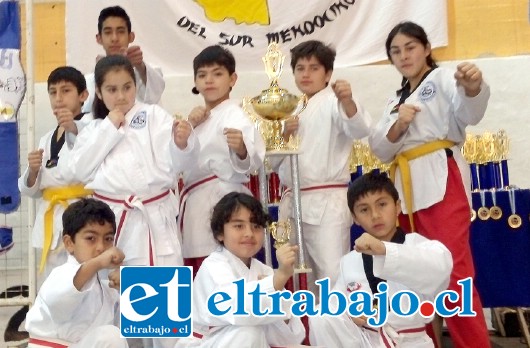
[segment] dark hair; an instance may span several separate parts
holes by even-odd
[[[131,63],[126,57],[119,55],[112,55],[101,58],[96,64],[94,74],[96,90],[100,91],[108,72],[124,70],[131,76],[135,84],[136,84],[134,69]],[[93,117],[103,119],[108,115],[109,111],[102,100],[96,94],[93,105]]]
[[[227,194],[214,206],[211,219],[211,223],[210,225],[215,239],[224,234],[224,224],[230,221],[232,215],[242,207],[247,208],[251,214],[250,221],[262,227],[266,227],[267,223],[271,221],[269,216],[263,209],[263,207],[259,200],[258,200],[252,196],[245,193],[232,192]]]
[[[207,47],[203,50],[194,58],[193,63],[194,77],[196,77],[198,69],[202,67],[217,64],[226,68],[231,76],[235,71],[236,64],[234,57],[230,51],[218,45],[215,45]]]
[[[349,186],[347,194],[347,200],[349,209],[353,213],[354,204],[361,198],[369,193],[380,192],[386,192],[391,195],[395,203],[399,199],[399,195],[394,185],[386,173],[380,173],[374,170],[354,180]]]
[[[47,82],[47,87],[49,91],[50,86],[56,84],[60,82],[68,82],[72,83],[77,88],[78,95],[87,90],[85,77],[80,71],[73,67],[69,66],[62,66],[53,70],[48,77]]]
[[[389,33],[385,43],[386,51],[389,60],[393,63],[391,58],[390,51],[392,41],[396,35],[400,33],[406,36],[413,38],[417,40],[425,47],[430,44],[426,33],[423,28],[414,22],[407,21],[405,22],[401,22],[394,27]],[[427,65],[433,68],[438,67],[436,63],[430,53],[426,58]]]
[[[63,214],[62,218],[63,226],[63,235],[69,235],[73,241],[77,233],[88,224],[93,223],[99,223],[101,226],[108,222],[112,227],[114,234],[116,231],[116,226],[115,215],[109,206],[104,202],[91,198],[83,198],[78,201],[70,204]]]
[[[310,40],[301,43],[294,47],[290,50],[291,54],[291,65],[293,72],[299,59],[304,58],[310,59],[313,55],[324,67],[326,72],[333,70],[335,57],[336,57],[336,51],[329,45],[325,45],[323,42],[315,40]]]
[[[123,8],[119,6],[114,6],[110,7],[107,7],[101,10],[98,19],[98,33],[101,34],[103,27],[103,23],[107,18],[112,17],[118,17],[124,19],[129,33],[132,31],[131,21],[129,16]]]

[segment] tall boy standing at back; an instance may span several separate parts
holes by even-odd
[[[313,278],[308,281],[310,290],[315,290],[314,280],[325,277],[330,277],[332,283],[336,280],[341,256],[350,251],[350,230],[352,219],[347,209],[346,198],[347,185],[350,180],[348,160],[354,139],[359,139],[368,135],[371,121],[370,115],[353,99],[350,84],[344,80],[338,80],[330,84],[336,51],[319,41],[308,41],[298,45],[291,50],[291,66],[293,70],[296,84],[300,91],[306,94],[309,99],[306,109],[298,116],[285,121],[284,137],[288,139],[290,135],[297,133],[300,138],[299,173],[301,190],[302,218],[305,243],[308,251],[308,266],[313,269]],[[280,165],[278,172],[282,184],[292,189],[290,161],[284,160]],[[291,211],[291,194],[288,189],[280,205],[280,218],[293,217]]]
[[[143,53],[140,46],[128,46],[135,40],[135,33],[131,31],[132,27],[130,18],[124,9],[119,6],[113,6],[102,9],[98,18],[98,34],[96,34],[97,43],[101,45],[105,51],[106,55],[125,55],[133,65],[136,77],[137,91],[136,96],[139,101],[148,104],[158,104],[165,88],[165,83],[161,69],[151,67],[143,61]],[[89,97],[82,110],[87,112],[91,112],[95,94],[95,90],[94,73],[85,75]]]

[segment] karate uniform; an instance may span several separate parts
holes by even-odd
[[[161,68],[154,68],[147,64],[145,64],[146,68],[147,84],[144,84],[140,75],[136,68],[134,68],[137,93],[136,91],[136,97],[137,101],[147,104],[158,104],[165,89],[165,82]],[[95,76],[93,72],[85,75],[87,90],[89,92],[89,96],[83,105],[82,112],[92,112],[92,107],[95,97],[96,99],[95,88]]]
[[[38,149],[43,149],[42,165],[38,174],[34,185],[30,187],[26,186],[29,174],[29,165],[26,169],[18,181],[18,186],[21,193],[26,196],[33,198],[37,200],[37,204],[35,220],[32,232],[32,246],[42,250],[45,242],[45,213],[50,205],[49,201],[43,199],[43,190],[50,188],[61,188],[73,185],[81,185],[80,181],[73,179],[67,179],[62,176],[57,166],[45,167],[52,155],[51,146],[56,129],[54,129],[45,134],[39,141]],[[53,216],[52,235],[50,249],[43,272],[44,278],[56,267],[65,263],[67,258],[67,253],[62,244],[62,234],[63,230],[62,221],[62,216],[67,206],[78,199],[68,199],[53,205]],[[66,156],[69,149],[65,142],[58,154],[60,159]],[[66,131],[63,136],[67,137]]]
[[[194,281],[193,288],[193,337],[182,339],[177,343],[176,348],[191,347],[248,347],[257,348],[275,346],[297,345],[302,341],[305,335],[305,330],[299,318],[292,316],[285,303],[282,309],[286,314],[285,316],[252,316],[232,315],[237,305],[237,289],[233,281],[243,278],[246,284],[245,305],[245,311],[251,314],[252,306],[252,297],[246,293],[255,289],[257,284],[260,283],[260,292],[269,293],[275,292],[273,285],[273,269],[253,258],[249,268],[237,257],[225,248],[220,247],[205,259]],[[226,292],[232,299],[222,303],[219,308],[226,308],[231,305],[232,310],[226,314],[218,317],[211,314],[207,307],[208,297],[219,291]],[[271,307],[271,300],[263,294],[260,298],[260,309],[264,310]],[[284,322],[289,318],[289,324]]]
[[[372,150],[383,162],[392,161],[397,154],[423,144],[446,139],[456,143],[451,149],[453,155],[447,155],[443,148],[410,161],[409,165],[411,178],[413,203],[412,207],[415,230],[428,238],[441,241],[451,252],[454,264],[449,289],[454,290],[458,289],[457,281],[474,275],[473,260],[469,244],[470,210],[471,203],[469,167],[462,155],[460,149],[465,139],[465,129],[467,125],[475,125],[483,118],[490,94],[489,86],[483,81],[480,93],[474,97],[466,97],[464,88],[456,85],[453,71],[442,68],[436,68],[430,72],[403,103],[416,105],[420,108],[405,134],[392,144],[386,137],[390,128],[397,121],[398,113],[394,111],[401,97],[395,96],[389,101],[382,118],[369,137],[369,143]],[[479,313],[477,317],[451,317],[446,319],[455,347],[464,347],[475,346],[488,347],[490,343],[482,311],[482,306],[475,287],[473,293],[473,309]],[[404,199],[401,174],[399,168],[396,172],[395,184],[401,198],[403,213],[408,213]],[[400,215],[400,224],[406,231],[411,229],[409,219],[404,215]]]
[[[425,301],[433,301],[436,295],[447,287],[452,266],[451,254],[443,244],[437,241],[431,241],[416,233],[410,233],[405,235],[405,240],[403,244],[384,242],[386,249],[386,255],[373,256],[373,275],[387,281],[389,302],[393,295],[399,291],[412,291],[418,295],[421,303]],[[380,329],[368,326],[364,327],[357,326],[346,313],[336,317],[328,316],[309,317],[311,343],[327,347],[394,347],[397,343],[397,347],[434,347],[433,342],[422,328],[433,319],[425,319],[418,313],[409,317],[401,317],[389,310],[387,323]],[[341,292],[348,297],[352,291],[363,291],[373,294],[364,269],[362,254],[354,250],[341,258],[340,272],[333,291]],[[408,309],[410,302],[408,296],[403,296],[401,302],[401,308]],[[336,297],[331,295],[330,306],[334,312],[337,307]],[[416,332],[403,334],[402,330],[410,330]],[[389,345],[385,345],[384,339],[388,340]]]
[[[350,180],[349,157],[354,139],[359,139],[368,135],[371,122],[371,116],[356,101],[357,113],[351,119],[347,117],[332,89],[328,86],[310,98],[306,108],[299,116],[299,128],[297,133],[300,138],[298,161],[301,192],[301,205],[303,236],[308,255],[306,259],[309,266],[313,271],[308,280],[309,290],[315,291],[314,280],[330,276],[332,283],[336,280],[341,256],[350,251],[350,229],[353,222],[346,201],[347,186]],[[291,166],[289,158],[284,158],[278,170],[281,183],[292,189]],[[292,193],[283,194],[279,209],[279,219],[293,218],[292,207]]]
[[[199,145],[192,131],[185,150],[178,149],[174,142],[172,132],[173,118],[159,106],[136,103],[125,116],[125,123],[118,130],[108,118],[92,120],[79,134],[67,161],[58,165],[65,176],[72,175],[78,180],[86,183],[86,187],[95,190],[94,197],[102,200],[108,204],[116,215],[116,245],[125,253],[125,265],[182,265],[182,258],[175,217],[178,211],[177,201],[172,191],[176,175],[196,153],[199,149]]]
[[[185,258],[203,257],[209,255],[218,245],[212,235],[209,218],[204,218],[211,216],[213,208],[222,197],[231,192],[243,192],[251,194],[244,184],[249,181],[248,175],[258,170],[263,164],[265,153],[265,146],[261,135],[252,122],[236,101],[228,99],[224,101],[211,110],[208,119],[194,129],[199,141],[201,149],[195,161],[184,169],[183,174],[184,187],[181,196],[179,223],[183,240],[183,254]],[[247,157],[241,160],[234,151],[229,149],[226,138],[222,131],[226,128],[233,128],[243,131],[243,140],[247,149]]]
[[[108,288],[108,281],[100,279],[97,275],[90,279],[81,290],[77,290],[73,284],[73,280],[81,265],[77,262],[73,256],[68,256],[67,262],[53,270],[40,289],[34,304],[27,314],[25,326],[30,335],[30,342],[28,347],[51,347],[41,342],[44,341],[64,345],[72,348],[91,347],[127,347],[126,339],[120,338],[119,330],[114,321],[120,294],[114,289]]]

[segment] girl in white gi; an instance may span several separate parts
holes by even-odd
[[[78,133],[74,121],[82,118],[81,108],[88,96],[84,77],[81,72],[72,67],[63,66],[51,71],[47,81],[50,104],[57,121],[57,127],[47,133],[40,139],[38,148],[28,153],[28,167],[19,179],[18,184],[21,193],[30,197],[39,199],[32,237],[34,247],[42,250],[40,269],[44,279],[53,268],[63,264],[66,260],[67,254],[59,240],[62,235],[62,222],[61,218],[66,206],[78,198],[91,194],[79,181],[66,179],[61,176],[57,166],[59,161],[69,150],[65,143],[66,132]]]
[[[125,264],[132,265],[182,265],[182,259],[175,218],[177,214],[177,203],[171,191],[176,173],[181,171],[187,159],[194,155],[199,146],[192,132],[191,125],[186,121],[177,122],[165,111],[156,105],[148,105],[134,101],[136,92],[134,74],[131,63],[124,56],[107,56],[98,62],[95,69],[97,98],[94,107],[94,119],[80,132],[66,162],[67,166],[59,165],[63,171],[86,183],[86,187],[94,190],[94,196],[108,203],[116,214],[117,224],[116,245],[122,249],[126,255]]]
[[[212,237],[208,220],[204,218],[205,211],[209,215],[214,205],[226,194],[234,191],[251,193],[244,185],[249,181],[248,175],[256,171],[263,163],[265,152],[265,146],[260,134],[237,101],[229,99],[229,94],[237,79],[234,57],[229,51],[219,46],[209,46],[194,58],[193,65],[195,81],[193,92],[203,96],[206,105],[195,107],[187,118],[194,126],[194,131],[201,145],[200,153],[193,164],[186,167],[183,173],[184,188],[181,193],[179,224],[183,240],[183,254],[186,265],[194,267],[195,275],[203,260],[216,248],[217,244]]]
[[[350,84],[344,80],[337,80],[330,84],[336,52],[332,48],[318,41],[308,41],[295,46],[291,51],[291,64],[298,89],[310,98],[306,108],[298,117],[289,119],[285,123],[284,137],[288,139],[291,134],[296,133],[300,137],[299,172],[301,191],[303,234],[308,254],[308,265],[314,271],[308,282],[310,290],[315,290],[314,280],[329,276],[333,283],[338,275],[340,257],[350,251],[350,230],[352,222],[346,203],[346,191],[350,176],[348,160],[354,139],[359,139],[368,135],[371,117],[353,98]],[[281,163],[278,173],[282,184],[291,189],[292,185],[290,160],[286,159]],[[292,194],[288,191],[283,195],[280,207],[280,220],[292,216]]]
[[[454,264],[449,289],[455,290],[459,288],[457,281],[474,275],[473,261],[469,243],[470,213],[470,197],[469,168],[459,149],[465,140],[465,129],[467,125],[475,125],[483,118],[490,94],[488,86],[483,80],[481,71],[472,63],[460,63],[455,71],[437,67],[431,56],[431,48],[426,34],[422,27],[412,22],[403,22],[393,28],[386,41],[386,49],[389,59],[403,76],[402,88],[389,101],[382,118],[371,134],[369,142],[374,153],[385,162],[394,161],[391,173],[395,173],[396,186],[403,200],[402,209],[405,215],[401,215],[399,221],[405,231],[416,231],[428,238],[441,241],[452,253]],[[488,347],[490,343],[479,296],[474,288],[473,295],[473,310],[477,312],[477,317],[451,317],[446,320],[455,347]]]
[[[193,288],[193,326],[194,330],[193,337],[179,341],[176,347],[213,347],[217,348],[232,347],[250,347],[254,348],[295,345],[299,344],[305,336],[305,330],[299,318],[291,316],[289,311],[287,316],[245,316],[232,314],[237,304],[237,288],[233,282],[239,279],[245,279],[245,310],[250,313],[252,309],[252,296],[246,294],[260,284],[260,292],[269,293],[282,290],[289,278],[293,275],[297,247],[286,244],[276,251],[279,267],[276,271],[253,258],[263,245],[264,237],[264,228],[269,219],[268,215],[264,212],[261,203],[253,197],[244,193],[232,192],[223,197],[213,209],[211,221],[211,231],[220,246],[205,259],[195,278]],[[227,293],[231,298],[219,306],[226,309],[230,305],[233,310],[221,316],[215,316],[209,311],[207,303],[210,296],[219,291]],[[260,308],[264,310],[271,307],[270,298],[261,295]]]
[[[124,55],[133,65],[137,83],[136,96],[138,100],[147,104],[155,104],[159,102],[165,87],[165,83],[162,72],[159,68],[153,68],[143,60],[143,53],[140,46],[129,46],[135,40],[135,33],[133,32],[130,18],[124,9],[119,6],[111,6],[101,10],[98,19],[98,32],[96,36],[97,43],[101,45],[105,51],[105,55]],[[83,107],[83,111],[91,112],[95,98],[95,77],[93,73],[85,76],[89,94],[89,98]],[[102,58],[99,55],[97,59]]]
[[[366,231],[355,242],[354,250],[342,257],[338,279],[333,290],[341,292],[347,297],[354,291],[364,291],[373,294],[377,292],[377,283],[387,281],[389,299],[398,291],[412,291],[418,295],[421,303],[425,301],[433,301],[436,295],[447,287],[452,265],[451,255],[447,248],[440,242],[428,239],[416,233],[405,234],[400,228],[396,228],[396,220],[401,210],[398,194],[392,182],[386,175],[371,172],[357,179],[351,184],[347,194],[348,206],[355,222]],[[350,317],[348,313],[336,317],[330,316],[310,317],[310,343],[329,347],[402,347],[406,348],[435,347],[425,330],[425,324],[431,321],[418,313],[409,317],[401,317],[391,310],[385,325],[377,329],[369,326],[365,317]],[[400,301],[403,309],[410,308],[409,297],[403,296]],[[336,297],[332,296],[334,303],[330,304],[332,308],[337,308]]]
[[[110,205],[116,216],[117,231],[115,245],[125,252],[124,263],[128,265],[182,265],[183,261],[175,217],[178,212],[178,203],[172,191],[176,176],[200,148],[190,124],[186,121],[174,122],[171,115],[157,105],[148,105],[135,101],[136,90],[134,70],[129,60],[123,56],[107,56],[98,61],[95,68],[96,93],[97,97],[94,103],[94,119],[88,123],[78,135],[65,166],[60,162],[61,170],[67,175],[73,175],[76,179],[86,183],[85,187],[94,190],[94,196]],[[173,346],[177,339],[154,339],[154,346]]]
[[[108,347],[128,347],[126,340],[120,337],[119,328],[114,325],[115,312],[119,299],[119,292],[109,287],[109,282],[97,276],[99,270],[119,267],[124,258],[123,252],[114,246],[114,237],[116,230],[115,217],[113,212],[105,203],[92,199],[85,198],[70,205],[63,214],[63,242],[69,254],[67,262],[53,270],[40,289],[37,297],[26,318],[26,329],[30,334],[29,347],[87,348]]]

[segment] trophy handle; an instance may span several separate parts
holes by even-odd
[[[297,117],[306,107],[308,102],[308,99],[306,94],[302,94],[299,98],[299,100],[297,106],[292,115],[293,117]]]

